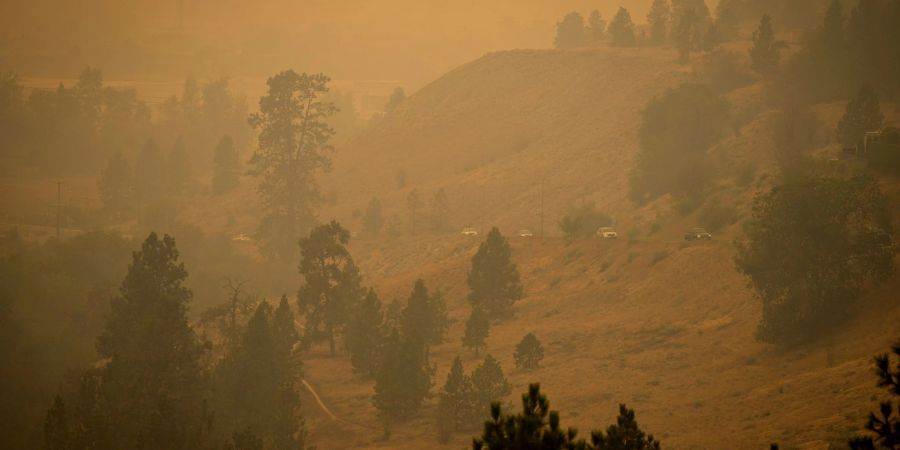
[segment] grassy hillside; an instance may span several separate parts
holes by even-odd
[[[349,246],[368,284],[376,286],[383,302],[407,297],[417,277],[445,293],[452,322],[447,340],[430,352],[436,371],[432,393],[438,393],[455,354],[462,354],[468,371],[479,361],[459,343],[468,314],[466,272],[482,236],[495,224],[510,238],[526,292],[513,317],[492,327],[486,351],[498,358],[515,389],[507,401],[515,406],[529,382],[540,381],[565,424],[586,432],[613,422],[620,401],[636,409],[639,422],[669,449],[760,449],[777,440],[784,448],[825,449],[857,429],[880,394],[870,370],[870,357],[887,349],[900,333],[900,310],[895,301],[900,277],[868,295],[878,313],[865,312],[825,339],[785,351],[758,343],[754,336],[761,306],[732,265],[733,245],[754,193],[771,185],[774,171],[771,134],[772,112],[763,107],[761,83],[729,93],[733,126],[709,155],[719,169],[712,200],[735,209],[736,222],[716,232],[713,242],[683,243],[684,230],[703,223],[697,211],[683,216],[668,195],[637,209],[627,199],[629,173],[636,155],[640,108],[652,97],[693,75],[692,67],[673,64],[677,56],[669,50],[600,48],[568,51],[518,50],[491,54],[456,69],[418,91],[393,112],[335,153],[334,169],[321,180],[328,201],[319,218],[336,218],[353,231],[362,229],[358,216],[374,195],[382,201],[388,222],[396,222],[398,236],[356,237]],[[396,426],[386,442],[371,399],[373,382],[355,377],[345,354],[332,359],[325,348],[315,348],[303,357],[306,377],[334,417],[324,412],[312,395],[303,394],[310,441],[319,448],[463,448],[477,431],[455,434],[448,446],[437,445],[434,423],[436,398],[430,398],[418,419]],[[240,189],[225,196],[200,195],[179,209],[178,218],[219,237],[252,232],[259,216],[252,179],[245,178]],[[615,217],[621,240],[565,242],[556,224],[570,207],[588,201]],[[426,202],[441,187],[449,194],[451,231],[410,235],[406,197],[415,188]],[[20,210],[55,203],[55,180],[9,181],[3,178],[2,210]],[[515,371],[512,354],[516,342],[533,330],[545,345],[544,366],[533,372]],[[836,149],[828,144],[844,105],[831,103],[815,109],[822,124],[820,154],[826,158]],[[49,206],[33,217],[7,213],[3,221],[34,224],[36,238],[50,237],[53,214]],[[70,180],[86,208],[97,204],[94,179]],[[514,237],[519,227],[539,231],[542,198],[546,239]],[[254,294],[294,293],[296,286],[256,286]],[[885,189],[897,209],[900,185],[886,182]],[[457,231],[467,225],[482,231],[480,237],[463,237]],[[241,253],[256,255],[251,242],[233,242]],[[897,109],[885,104],[884,112],[896,123]],[[282,278],[293,276],[293,266],[283,268]]]
[[[667,87],[690,77],[690,68],[674,65],[672,52],[650,50],[595,49],[575,51],[515,51],[492,54],[454,70],[417,93],[382,122],[336,153],[335,168],[323,183],[337,202],[322,213],[360,229],[352,211],[362,210],[373,195],[406,227],[406,196],[414,187],[425,197],[442,186],[449,193],[454,229],[468,224],[484,231],[496,224],[509,236],[522,227],[538,228],[541,185],[543,180],[546,240],[511,238],[528,296],[517,305],[515,317],[492,327],[487,351],[498,357],[515,388],[508,401],[514,405],[529,381],[541,381],[564,422],[585,431],[613,422],[619,401],[637,409],[639,421],[662,440],[667,449],[723,448],[722,436],[730,437],[728,448],[762,448],[774,441],[800,448],[826,448],[859,427],[878,392],[869,369],[871,355],[885,350],[900,332],[900,311],[889,296],[900,280],[871,294],[870,301],[884,304],[890,314],[862,315],[827,339],[785,352],[754,341],[760,306],[733,267],[731,242],[740,225],[727,226],[712,243],[683,244],[680,233],[699,222],[697,215],[680,216],[668,197],[636,210],[627,200],[627,177],[637,149],[636,132],[641,105]],[[369,282],[377,286],[384,301],[406,296],[416,277],[445,292],[453,322],[447,342],[434,350],[431,358],[437,369],[434,392],[439,390],[454,355],[463,353],[468,370],[479,360],[461,348],[460,340],[469,310],[464,276],[480,239],[448,234],[356,239],[351,248]],[[330,420],[311,425],[312,436],[321,447],[436,448],[433,398],[416,421],[396,427],[390,440],[384,442],[371,400],[371,382],[354,377],[345,358],[329,358],[322,349],[307,356],[307,377],[336,415],[352,424]],[[762,108],[760,84],[729,93],[735,127],[710,153],[721,169],[715,192],[718,201],[734,206],[742,220],[754,193],[770,184],[774,170],[770,133],[771,115]],[[589,200],[616,218],[623,240],[565,243],[555,224],[568,206]],[[527,374],[513,369],[512,348],[527,331],[536,331],[548,354],[541,369]],[[818,112],[826,135],[839,116],[841,105],[824,105]],[[472,433],[459,433],[445,449],[466,446]],[[406,187],[396,185],[397,171],[405,172]],[[749,180],[737,181],[740,171],[750,171]]]

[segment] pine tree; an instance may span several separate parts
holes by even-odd
[[[464,347],[474,350],[477,357],[480,349],[485,348],[485,342],[489,334],[490,328],[490,321],[486,313],[479,307],[474,307],[465,325],[465,331],[462,340]]]
[[[467,280],[470,290],[468,297],[469,302],[475,307],[483,308],[484,312],[491,318],[498,318],[508,315],[514,303],[521,299],[524,295],[518,271],[511,259],[511,251],[507,239],[502,235],[497,227],[493,227],[485,241],[480,244],[479,249],[472,259],[472,265]]]
[[[438,406],[440,411],[439,417],[446,420],[450,420],[449,428],[455,432],[472,427],[476,415],[475,404],[475,391],[471,378],[465,374],[461,359],[457,356],[454,361],[442,390],[439,395]]]
[[[597,430],[592,432],[591,440],[596,450],[660,450],[660,443],[654,439],[652,435],[646,435],[639,427],[635,419],[635,415],[634,410],[627,408],[625,404],[620,404],[619,409],[619,414],[617,418],[617,423],[608,427],[605,434],[601,431]]]
[[[541,393],[539,384],[530,384],[527,393],[522,395],[522,413],[514,415],[503,415],[500,403],[492,403],[491,408],[491,415],[489,420],[485,422],[482,436],[473,440],[473,450],[502,450],[525,449],[560,450],[585,448],[585,441],[576,439],[577,431],[573,429],[563,430],[560,425],[558,412],[550,410],[548,398]]]
[[[577,430],[571,428],[563,429],[560,423],[559,412],[550,410],[549,400],[540,390],[540,384],[530,384],[527,392],[522,395],[522,412],[518,414],[503,414],[500,403],[491,404],[490,419],[484,423],[484,430],[481,436],[473,439],[472,450],[506,450],[529,449],[554,450],[660,450],[660,443],[639,429],[634,419],[634,412],[621,405],[617,424],[609,427],[606,434],[599,430],[593,430],[590,443],[577,437]]]
[[[384,220],[381,201],[379,201],[377,197],[373,197],[370,201],[363,216],[363,229],[365,233],[376,237],[380,232],[384,224]]]
[[[214,168],[212,186],[213,193],[217,194],[221,194],[229,192],[238,187],[241,169],[239,156],[233,140],[230,136],[224,136],[217,145],[214,152]]]
[[[772,25],[772,19],[768,14],[764,14],[761,19],[758,28],[753,34],[753,45],[749,52],[752,68],[762,75],[771,75],[778,65],[780,60],[780,51],[786,47],[784,42],[776,39]]]
[[[878,97],[871,85],[865,84],[859,90],[857,94],[848,104],[845,112],[837,127],[837,133],[840,143],[845,147],[855,147],[867,132],[881,130],[884,117],[881,111]]]
[[[514,357],[517,368],[528,370],[537,368],[544,356],[544,353],[542,345],[534,333],[527,333],[517,346],[514,353]]]
[[[650,10],[647,16],[647,21],[650,27],[650,39],[652,44],[657,45],[662,45],[667,42],[668,38],[670,24],[672,19],[671,14],[671,7],[668,0],[654,0]]]
[[[387,340],[383,359],[376,375],[373,402],[386,424],[395,421],[404,421],[413,417],[420,409],[422,404],[430,389],[432,383],[431,379],[433,372],[428,363],[427,352],[424,343],[415,337],[407,336],[401,337],[398,331],[394,330]]]
[[[422,279],[418,279],[415,284],[406,305],[401,314],[401,328],[405,337],[411,337],[422,342],[426,347],[432,345],[441,343],[449,325],[446,309],[446,304],[440,294],[430,295]]]
[[[251,173],[261,179],[258,188],[264,210],[257,232],[258,241],[265,254],[286,259],[294,255],[296,240],[314,224],[316,207],[323,201],[315,177],[317,173],[330,167],[331,139],[335,131],[326,123],[337,107],[321,99],[328,91],[327,85],[330,79],[322,74],[298,74],[289,70],[268,78],[268,93],[261,98],[259,112],[251,115],[249,121],[252,128],[258,132],[258,146],[250,161]]]
[[[132,175],[131,168],[126,158],[122,153],[117,151],[111,157],[101,175],[98,185],[102,202],[105,209],[116,215],[120,214],[126,211],[130,208],[133,191]]]
[[[72,448],[71,433],[70,428],[69,417],[64,402],[60,396],[56,394],[53,404],[47,413],[44,423],[44,450],[67,450]]]
[[[283,306],[288,303],[284,297],[279,309],[281,313],[272,314],[271,308],[267,302],[261,302],[245,328],[239,346],[233,347],[217,369],[217,416],[219,425],[224,433],[236,433],[242,430],[252,430],[264,440],[273,442],[276,448],[301,448],[305,436],[302,417],[298,420],[300,401],[294,380],[300,370],[285,339],[291,334],[284,320],[290,311]]]
[[[636,42],[634,26],[630,13],[624,7],[620,7],[608,28],[608,32],[611,37],[611,41],[614,46],[625,47],[635,46]]]
[[[201,360],[204,350],[188,323],[186,312],[193,293],[182,284],[188,275],[178,258],[178,251],[173,238],[166,236],[161,240],[152,232],[134,255],[118,297],[114,298],[104,330],[98,339],[97,349],[100,356],[109,360],[102,373],[104,396],[112,423],[109,429],[114,436],[113,441],[124,447],[197,448],[205,442],[208,417],[206,409],[206,386]]]
[[[588,39],[592,45],[598,45],[602,42],[606,35],[606,22],[598,10],[593,10],[590,15],[588,21],[588,26],[586,30]]]
[[[849,444],[851,450],[874,450],[878,449],[893,450],[900,450],[900,401],[895,406],[894,402],[900,399],[900,341],[892,347],[892,352],[898,359],[897,363],[891,367],[891,357],[887,354],[878,355],[874,360],[876,374],[878,378],[878,386],[887,390],[892,399],[880,402],[878,413],[871,413],[864,428],[871,434],[868,436],[858,436],[852,439]]]
[[[369,377],[375,376],[382,354],[385,338],[385,326],[381,303],[374,290],[370,288],[367,295],[359,306],[353,310],[350,321],[346,327],[344,340],[354,371]]]
[[[286,355],[292,355],[294,346],[299,340],[299,334],[296,328],[294,315],[286,295],[282,295],[277,308],[272,318],[272,331],[274,339],[280,353]]]
[[[305,315],[305,323],[303,340],[306,345],[325,340],[329,343],[330,355],[334,355],[336,351],[335,339],[347,319],[349,305],[346,302],[349,293],[355,290],[355,286],[346,286],[355,278],[351,275],[357,270],[346,247],[350,237],[349,232],[334,220],[327,224],[321,225],[313,229],[308,236],[300,240],[301,258],[299,271],[304,278],[304,284],[300,289],[298,295],[299,308]]]
[[[676,46],[679,52],[679,61],[683,63],[689,62],[691,52],[697,48],[699,39],[696,31],[698,27],[698,18],[696,12],[692,9],[688,9],[679,13],[675,31],[675,40]]]
[[[482,414],[488,412],[491,404],[497,402],[501,402],[511,393],[512,387],[504,375],[502,368],[497,360],[488,354],[485,357],[481,365],[476,368],[472,373],[471,377],[475,393],[475,402],[478,414]]]
[[[583,16],[577,12],[570,12],[564,16],[562,21],[557,23],[556,28],[556,36],[554,42],[555,47],[559,49],[576,48],[584,46],[586,42],[586,33]]]

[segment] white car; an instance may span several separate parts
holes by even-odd
[[[231,239],[234,241],[240,241],[244,242],[251,241],[251,237],[244,233],[239,233],[241,234],[236,235]]]
[[[519,237],[525,238],[529,238],[533,237],[533,233],[528,229],[522,229],[517,232]]]
[[[477,236],[478,232],[472,227],[466,227],[462,230],[461,234],[465,236]]]
[[[617,239],[618,235],[616,231],[611,227],[602,227],[597,230],[597,235],[605,239]]]

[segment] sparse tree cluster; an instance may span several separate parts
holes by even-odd
[[[490,404],[501,401],[511,393],[511,386],[506,379],[498,362],[488,354],[482,364],[467,375],[464,370],[461,359],[457,356],[452,365],[443,388],[439,395],[437,416],[439,437],[442,441],[446,441],[451,432],[477,428],[479,419],[484,413],[489,411]]]

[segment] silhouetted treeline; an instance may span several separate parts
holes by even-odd
[[[83,71],[73,86],[60,85],[55,89],[25,89],[15,72],[0,73],[0,133],[3,137],[1,157],[22,161],[53,174],[97,174],[109,158],[120,152],[131,160],[151,137],[166,149],[180,146],[184,154],[183,160],[195,167],[208,170],[213,160],[213,149],[225,134],[233,138],[238,149],[245,148],[249,140],[250,130],[246,123],[247,105],[245,99],[230,92],[227,78],[213,80],[200,84],[192,78],[185,80],[180,96],[172,95],[155,109],[139,98],[135,89],[106,86],[100,69],[88,68]]]

